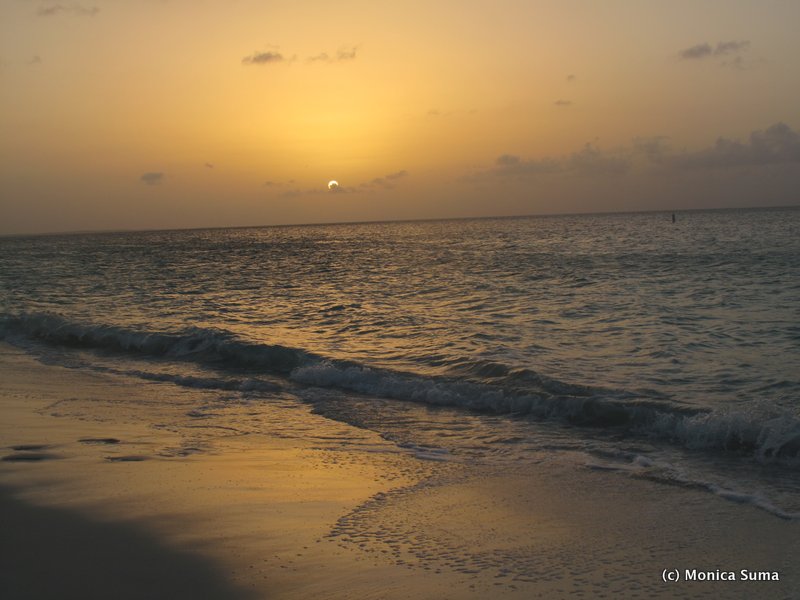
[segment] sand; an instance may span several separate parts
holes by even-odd
[[[240,394],[190,389],[164,383],[43,364],[5,343],[0,348],[0,598],[73,598],[355,598],[787,598],[800,596],[797,557],[800,546],[799,524],[699,491],[585,469],[581,457],[564,453],[503,474],[471,461],[426,461],[370,432],[325,419],[280,392],[271,402],[252,402]],[[664,569],[779,572],[779,582],[662,582]]]

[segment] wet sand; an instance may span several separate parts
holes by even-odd
[[[219,391],[198,390],[42,364],[5,343],[0,348],[0,598],[393,598],[788,598],[800,595],[796,557],[800,548],[799,524],[701,491],[593,472],[567,454],[535,464],[537,468],[500,474],[470,462],[423,460],[372,433],[328,420],[277,394],[273,402],[249,402],[233,392],[221,399]],[[780,582],[662,582],[663,569],[778,571]]]

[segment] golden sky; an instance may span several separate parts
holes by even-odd
[[[55,2],[0,0],[0,233],[281,224],[363,220],[800,204],[800,1],[493,0],[415,1],[88,0]],[[331,178],[341,183],[337,191],[327,191]]]

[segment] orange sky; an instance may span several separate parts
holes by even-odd
[[[800,35],[800,3],[725,1],[685,2],[493,1],[366,2],[165,0],[53,2],[0,1],[0,233],[248,225],[384,219],[800,204]],[[330,178],[341,182],[337,193],[326,191]]]

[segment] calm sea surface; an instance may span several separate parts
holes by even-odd
[[[426,458],[515,461],[535,453],[583,452],[587,467],[610,471],[609,476],[634,474],[740,497],[779,516],[792,517],[800,505],[800,209],[683,212],[676,215],[658,213],[97,234],[0,238],[0,337],[51,361],[77,368],[111,371],[180,385],[234,391],[268,402],[277,390],[293,395],[329,417],[377,430],[400,444],[415,445]]]

